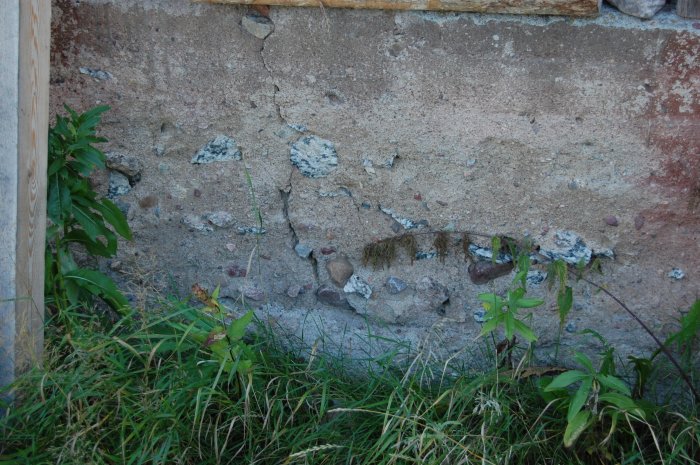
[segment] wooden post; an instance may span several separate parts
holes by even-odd
[[[595,16],[599,14],[601,0],[446,0],[193,0],[202,2],[231,4],[292,6],[303,7],[317,7],[375,9],[398,10],[425,10],[494,13],[521,14],[584,16]]]
[[[44,258],[46,215],[46,184],[49,84],[50,20],[51,5],[50,0],[0,0],[0,113],[0,387],[9,384],[18,374],[41,361],[43,342],[44,293]]]
[[[678,0],[677,5],[677,14],[682,17],[695,19],[700,18],[700,0]]]

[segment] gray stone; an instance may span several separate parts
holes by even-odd
[[[235,140],[224,135],[220,135],[210,141],[195,154],[191,161],[192,164],[205,164],[222,161],[241,160],[242,156],[241,152],[238,148]]]
[[[434,312],[440,309],[444,303],[448,301],[450,296],[449,290],[443,285],[439,283],[432,278],[428,277],[423,277],[416,285],[416,294],[414,300],[414,307],[417,312]]]
[[[239,235],[244,235],[248,234],[255,235],[261,235],[266,234],[267,230],[265,228],[253,227],[237,227],[236,230]]]
[[[334,171],[338,165],[337,153],[334,144],[330,141],[326,140],[314,135],[307,135],[299,138],[292,146],[290,152],[290,159],[293,165],[296,166],[303,175],[312,178],[325,177]]]
[[[118,171],[128,177],[130,181],[135,182],[139,180],[143,167],[141,160],[133,156],[118,152],[107,152],[105,155],[105,164],[107,168]]]
[[[340,287],[344,287],[347,282],[353,274],[354,270],[353,266],[347,258],[340,256],[342,257],[337,257],[330,260],[326,263],[326,269],[332,282]]]
[[[90,67],[79,67],[79,73],[87,75],[95,79],[102,80],[108,80],[114,77],[108,72],[102,70],[89,68]]]
[[[256,285],[251,283],[246,284],[241,290],[242,295],[246,298],[255,301],[263,301],[265,298],[265,292]]]
[[[566,324],[565,329],[568,333],[573,333],[577,332],[578,328],[576,322],[572,321],[571,321]]]
[[[422,220],[417,222],[407,218],[397,215],[392,209],[383,207],[379,204],[379,209],[384,213],[388,215],[398,223],[406,230],[414,229],[419,227],[428,225],[428,221]]]
[[[481,308],[477,309],[473,313],[474,320],[478,323],[485,323],[486,321],[486,313],[485,309]]]
[[[365,298],[365,299],[369,299],[372,294],[372,290],[370,285],[358,276],[353,274],[349,279],[345,285],[343,289],[345,293],[355,293]]]
[[[588,248],[582,238],[576,234],[570,231],[556,231],[553,241],[541,244],[540,253],[552,260],[561,259],[567,263],[575,265],[583,261],[584,264],[588,264],[592,256],[592,250]]]
[[[309,246],[304,244],[298,243],[294,248],[295,251],[299,257],[307,259],[312,253],[313,251],[313,248]]]
[[[683,270],[679,268],[673,268],[667,275],[668,277],[673,279],[676,280],[681,280],[685,278],[685,274]]]
[[[127,176],[117,171],[110,171],[109,178],[108,197],[112,198],[126,194],[131,190],[131,185]]]
[[[231,226],[234,224],[235,220],[232,214],[223,210],[218,212],[214,212],[206,214],[206,218],[211,224],[220,228],[226,228]]]
[[[300,294],[302,289],[301,286],[297,285],[290,285],[286,290],[285,292],[287,296],[291,298],[295,298]]]
[[[387,280],[385,284],[390,294],[398,294],[405,290],[408,286],[404,281],[399,278],[394,276],[390,276]]]
[[[191,214],[185,214],[182,219],[182,223],[194,230],[202,232],[209,232],[213,231],[213,227],[205,220],[199,215]]]
[[[274,24],[270,19],[258,14],[252,13],[243,17],[242,21],[242,25],[245,30],[254,36],[260,39],[264,39],[274,31]]]
[[[667,0],[608,0],[610,4],[614,5],[617,8],[624,13],[634,16],[646,19],[652,18],[665,4]]]
[[[470,254],[479,259],[487,261],[491,261],[493,256],[493,252],[491,248],[477,246],[476,244],[470,244],[468,249]],[[508,263],[514,261],[511,255],[500,251],[495,261],[496,264],[503,264]]]
[[[541,271],[537,270],[527,272],[526,282],[530,285],[536,286],[542,284],[546,279],[548,275],[546,272]]]
[[[318,289],[316,294],[319,302],[329,305],[339,307],[343,307],[347,305],[347,300],[345,296],[342,292],[335,288],[331,286],[327,285],[321,285]]]

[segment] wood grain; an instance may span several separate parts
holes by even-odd
[[[700,18],[700,0],[678,0],[677,5],[677,14],[682,17],[695,19]]]
[[[18,154],[17,225],[16,277],[17,295],[15,321],[16,326],[15,361],[16,371],[19,372],[40,361],[43,344],[44,290],[44,258],[46,215],[46,188],[48,117],[49,98],[50,0],[22,0],[19,4],[19,91]]]
[[[561,15],[584,17],[596,16],[599,12],[601,0],[193,0],[198,2],[211,3],[255,5],[259,4],[280,6],[350,8],[361,9],[414,10],[456,11],[463,12],[497,13],[520,14]]]

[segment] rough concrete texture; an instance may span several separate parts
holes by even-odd
[[[417,348],[429,343],[441,357],[475,344],[484,317],[477,298],[479,292],[504,291],[514,276],[509,273],[485,284],[473,284],[455,233],[443,264],[436,256],[428,230],[441,230],[529,236],[537,243],[557,244],[557,231],[574,232],[593,253],[603,254],[603,275],[593,277],[622,299],[663,338],[698,295],[700,215],[700,73],[698,24],[677,20],[672,26],[656,28],[631,19],[586,21],[459,14],[271,8],[274,31],[262,41],[240,26],[246,7],[193,4],[183,0],[53,2],[52,109],[58,112],[63,101],[78,109],[109,103],[101,133],[111,141],[105,148],[142,160],[141,179],[117,199],[134,229],[134,242],[122,244],[117,268],[126,289],[138,300],[144,291],[186,295],[192,283],[222,287],[225,302],[236,307],[242,298],[259,309],[259,315],[312,343],[320,336],[358,356],[378,342],[370,334],[406,341]],[[592,327],[624,353],[644,354],[653,343],[627,315],[588,285],[575,284],[575,304],[561,344],[579,348],[591,342],[575,331]],[[420,259],[414,261],[401,250],[392,268],[378,269],[361,264],[364,244],[408,231],[416,232]],[[304,138],[331,142],[337,157],[321,177],[309,177],[292,164],[292,145]],[[544,362],[555,347],[558,323],[554,300],[548,295],[546,305],[532,311]],[[235,140],[243,159],[194,165],[189,162],[209,142],[223,134]],[[325,263],[344,255],[351,262],[355,277],[349,293],[331,280]],[[530,288],[534,295],[547,295],[542,266],[534,266]],[[106,81],[80,73],[81,67],[110,73]],[[94,185],[107,194],[107,176],[95,176]],[[668,277],[673,269],[683,270],[683,279]]]

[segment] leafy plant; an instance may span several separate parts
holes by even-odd
[[[529,342],[534,342],[537,338],[531,328],[521,320],[518,314],[520,309],[533,308],[541,305],[545,302],[542,299],[530,298],[525,297],[526,292],[524,288],[520,287],[506,293],[506,300],[494,293],[482,293],[477,296],[488,313],[484,316],[487,320],[482,328],[481,335],[489,334],[501,326],[503,327],[506,339],[510,340],[516,332]]]
[[[114,203],[105,198],[100,198],[90,185],[88,178],[95,168],[105,169],[105,155],[92,144],[106,142],[104,138],[96,136],[96,127],[102,115],[110,107],[98,106],[80,115],[66,105],[68,117],[56,116],[56,125],[49,129],[48,152],[48,184],[47,215],[50,222],[46,234],[46,272],[45,283],[48,303],[60,307],[82,303],[90,303],[94,297],[99,297],[117,311],[129,304],[111,279],[98,271],[81,267],[75,261],[73,253],[75,246],[81,246],[92,256],[113,257],[117,250],[117,234],[129,240],[133,236],[124,215]]]
[[[613,433],[621,414],[627,414],[639,419],[645,419],[645,412],[631,397],[630,389],[623,381],[610,372],[615,365],[611,363],[612,357],[612,351],[603,357],[603,361],[600,368],[596,371],[590,358],[577,351],[574,357],[584,370],[570,370],[557,376],[544,388],[545,392],[561,391],[564,400],[563,405],[567,407],[567,425],[564,433],[563,440],[565,447],[571,447],[584,431],[605,416],[609,416],[611,421],[608,436]],[[572,385],[578,383],[578,388],[574,391],[566,390]]]

